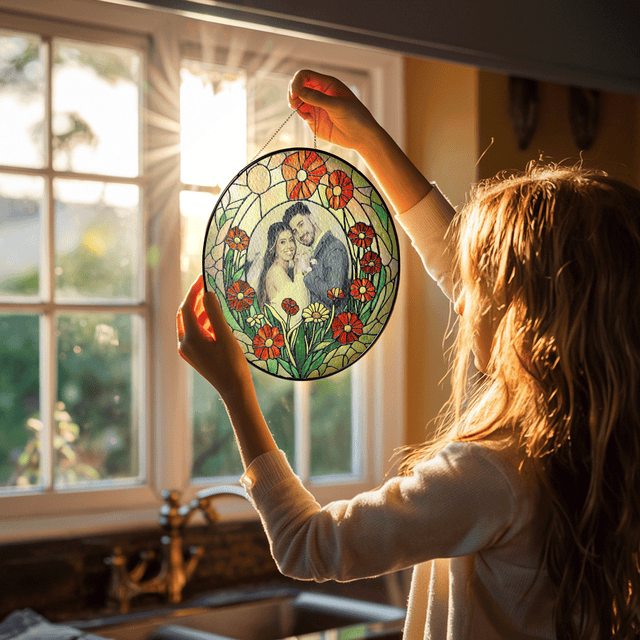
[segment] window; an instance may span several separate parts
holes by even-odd
[[[185,502],[203,485],[237,480],[242,468],[224,408],[215,391],[176,356],[174,313],[187,288],[200,271],[205,227],[217,196],[237,171],[264,149],[315,144],[310,133],[296,117],[287,121],[286,87],[294,70],[307,65],[342,77],[383,117],[383,107],[397,115],[398,100],[382,100],[382,82],[390,83],[398,96],[398,58],[325,44],[299,41],[295,38],[172,17],[154,24],[154,11],[104,5],[101,28],[74,25],[61,9],[51,9],[57,21],[3,15],[0,34],[0,250],[5,258],[0,266],[0,501],[9,526],[5,539],[137,526],[156,521],[161,489],[180,488]],[[389,419],[401,415],[402,361],[393,345],[402,322],[397,308],[389,328],[370,355],[345,372],[322,381],[295,383],[254,373],[261,404],[279,445],[321,501],[343,497],[379,483],[393,448],[402,444],[402,424]],[[148,27],[152,39],[128,34],[134,16]]]
[[[291,112],[285,101],[289,81],[297,66],[289,59],[281,60],[276,69],[253,74],[246,66],[233,67],[224,63],[225,51],[212,54],[222,62],[203,62],[203,51],[191,49],[185,51],[181,64],[181,183],[180,203],[182,236],[181,257],[182,285],[184,292],[202,269],[202,245],[209,213],[213,208],[216,196],[248,161],[267,150],[314,144],[312,133],[300,119],[287,120]],[[276,379],[256,370],[254,378],[261,405],[276,439],[300,476],[318,482],[354,481],[362,472],[360,423],[357,418],[364,400],[358,385],[358,369],[348,370],[321,381],[302,384]],[[193,462],[191,476],[194,483],[209,483],[214,479],[235,480],[243,471],[229,420],[218,396],[201,376],[190,370],[192,401]],[[368,89],[367,76],[352,74],[352,88],[361,95]],[[341,155],[354,164],[360,164],[356,153],[340,150]]]
[[[53,35],[48,31],[37,33],[4,29],[0,31],[0,105],[1,117],[0,188],[1,251],[4,257],[0,283],[0,355],[2,375],[0,470],[2,493],[10,496],[49,493],[61,490],[140,485],[146,480],[145,457],[140,455],[142,439],[147,432],[143,399],[146,386],[144,360],[147,320],[142,257],[142,178],[140,172],[140,108],[144,52],[140,43],[109,44]]]

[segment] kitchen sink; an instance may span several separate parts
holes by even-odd
[[[355,640],[359,638],[399,638],[406,611],[398,607],[287,587],[269,587],[213,594],[196,598],[180,606],[148,612],[127,614],[73,624],[77,628],[87,631],[97,636],[114,640],[276,640],[314,633],[314,640],[319,640],[325,631],[341,629],[339,636],[331,635],[342,640]]]

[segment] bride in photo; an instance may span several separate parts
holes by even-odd
[[[297,312],[290,317],[292,326],[301,321],[302,310],[309,304],[309,292],[304,283],[301,260],[297,258],[297,246],[291,229],[283,221],[272,223],[267,232],[267,248],[264,255],[263,265],[260,275],[257,293],[260,310],[264,311],[264,305],[269,304],[285,322],[289,314],[282,308],[282,302],[288,298],[294,300],[298,308]]]

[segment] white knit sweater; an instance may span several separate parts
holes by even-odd
[[[281,451],[267,452],[253,461],[241,480],[260,515],[275,560],[283,574],[302,580],[350,580],[371,577],[413,566],[414,570],[404,633],[406,640],[474,640],[554,638],[551,622],[552,602],[550,584],[544,571],[537,572],[546,516],[538,491],[527,470],[518,471],[520,461],[513,452],[499,450],[490,443],[455,443],[450,444],[432,459],[416,465],[411,476],[391,479],[378,489],[361,494],[348,501],[335,501],[322,508],[296,477]],[[451,299],[452,291],[450,259],[444,234],[454,211],[436,188],[417,205],[397,218],[421,256],[426,269]]]

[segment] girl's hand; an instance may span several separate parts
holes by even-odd
[[[376,129],[381,129],[370,112],[348,87],[338,79],[309,70],[301,70],[296,73],[289,86],[289,103],[308,124],[317,137],[345,148],[359,150]]]
[[[430,191],[431,185],[390,136],[375,120],[369,111],[347,86],[336,78],[308,70],[301,70],[296,73],[289,86],[289,103],[316,133],[319,138],[356,151],[366,163],[397,213],[402,213],[416,204]]]
[[[248,363],[241,348],[226,321],[216,296],[213,292],[204,293],[204,282],[201,274],[191,286],[177,314],[178,351],[180,356],[216,388],[225,403],[233,401],[234,397],[242,398],[244,392],[253,385]]]

